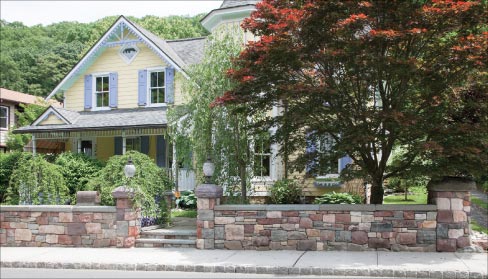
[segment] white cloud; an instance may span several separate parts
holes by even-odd
[[[214,9],[218,8],[223,1],[206,1],[202,0],[196,1],[10,1],[0,0],[0,17],[8,22],[19,21],[29,26],[40,24],[47,25],[53,23],[64,21],[92,22],[107,16],[120,16],[118,15],[141,17],[148,15],[162,16],[175,15],[188,15],[192,16],[201,13],[207,13]]]

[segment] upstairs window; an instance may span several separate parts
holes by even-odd
[[[109,75],[104,75],[100,76],[95,76],[95,88],[94,92],[95,100],[95,107],[98,108],[108,108],[109,106]]]
[[[150,104],[160,104],[165,103],[165,72],[162,70],[155,70],[153,71],[149,71],[149,96],[149,100]]]
[[[5,106],[0,106],[0,128],[3,129],[8,129],[9,123],[9,107]]]

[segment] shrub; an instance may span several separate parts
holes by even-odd
[[[360,196],[347,193],[339,193],[334,192],[330,193],[327,193],[315,199],[315,204],[360,204],[362,203],[362,199]]]
[[[194,191],[184,191],[180,192],[180,194],[181,196],[175,200],[176,205],[181,208],[195,209],[197,206],[197,199],[195,195]]]
[[[46,161],[42,155],[33,156],[27,153],[23,153],[11,175],[7,196],[7,203],[12,204],[64,204],[69,202],[69,191],[61,174],[58,166]]]
[[[61,154],[56,158],[54,163],[59,166],[62,174],[69,189],[69,193],[74,205],[76,197],[76,192],[86,190],[86,186],[90,179],[96,176],[98,172],[102,169],[103,163],[100,161],[87,156],[85,154],[79,153],[66,152]]]
[[[9,184],[9,180],[16,165],[22,154],[21,152],[13,152],[11,153],[0,153],[0,203],[4,202]]]
[[[277,204],[291,204],[300,203],[300,197],[302,194],[302,188],[294,181],[285,179],[275,182],[271,189],[271,199],[272,203]]]
[[[172,189],[172,183],[164,171],[156,165],[152,159],[146,155],[135,151],[130,151],[123,155],[117,155],[110,158],[104,168],[98,172],[97,176],[88,182],[87,189],[99,191],[101,196],[101,203],[104,205],[114,205],[114,200],[111,193],[116,187],[124,185],[136,189],[136,195],[134,199],[135,205],[141,208],[143,216],[155,216],[169,218],[169,212],[168,212],[162,195],[164,191]],[[125,176],[123,170],[130,157],[136,168],[136,173],[134,177],[128,180]]]

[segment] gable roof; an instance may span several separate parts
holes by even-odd
[[[256,0],[224,0],[220,7],[220,9],[246,5],[254,5],[258,2],[260,1]]]
[[[255,4],[259,2],[259,0],[224,0],[220,7],[220,8],[212,10],[201,19],[200,22],[204,28],[211,32],[219,23],[231,20],[242,19],[248,17],[255,9]]]
[[[36,103],[38,97],[36,96],[31,95],[11,90],[3,88],[0,88],[0,98],[3,102],[5,100],[19,103],[28,104],[32,104]]]
[[[120,38],[117,33],[119,29],[126,28],[134,36],[138,38],[129,42],[131,43],[143,43],[150,49],[156,53],[161,59],[174,68],[179,71],[187,78],[188,76],[183,69],[188,66],[186,61],[193,62],[202,58],[197,54],[195,54],[195,59],[183,59],[176,50],[171,47],[171,44],[121,15],[112,25],[63,79],[46,98],[46,100],[50,99],[51,97],[62,90],[67,90],[86,70],[107,47],[115,46],[122,43],[109,41],[114,37],[119,40]],[[181,55],[187,53],[180,50]],[[198,46],[197,45],[194,41],[194,46]],[[176,46],[178,44],[172,44]]]

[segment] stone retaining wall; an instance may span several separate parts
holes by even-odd
[[[1,206],[0,219],[1,223],[0,232],[0,244],[3,246],[34,246],[103,247],[116,246],[116,208],[107,206],[56,206],[40,205],[38,206]]]
[[[433,205],[291,205],[223,205],[214,207],[214,228],[203,228],[201,233],[204,238],[214,236],[214,248],[218,249],[289,250],[340,250],[363,251],[380,249],[396,251],[436,251],[437,206]]]
[[[85,206],[79,205],[75,206],[63,205],[34,205],[0,206],[0,246],[57,246],[80,247],[110,247],[114,246],[122,248],[135,247],[135,240],[139,237],[141,225],[140,221],[141,217],[140,210],[133,207],[134,189],[123,186],[119,186],[111,193],[116,200],[116,206]]]

